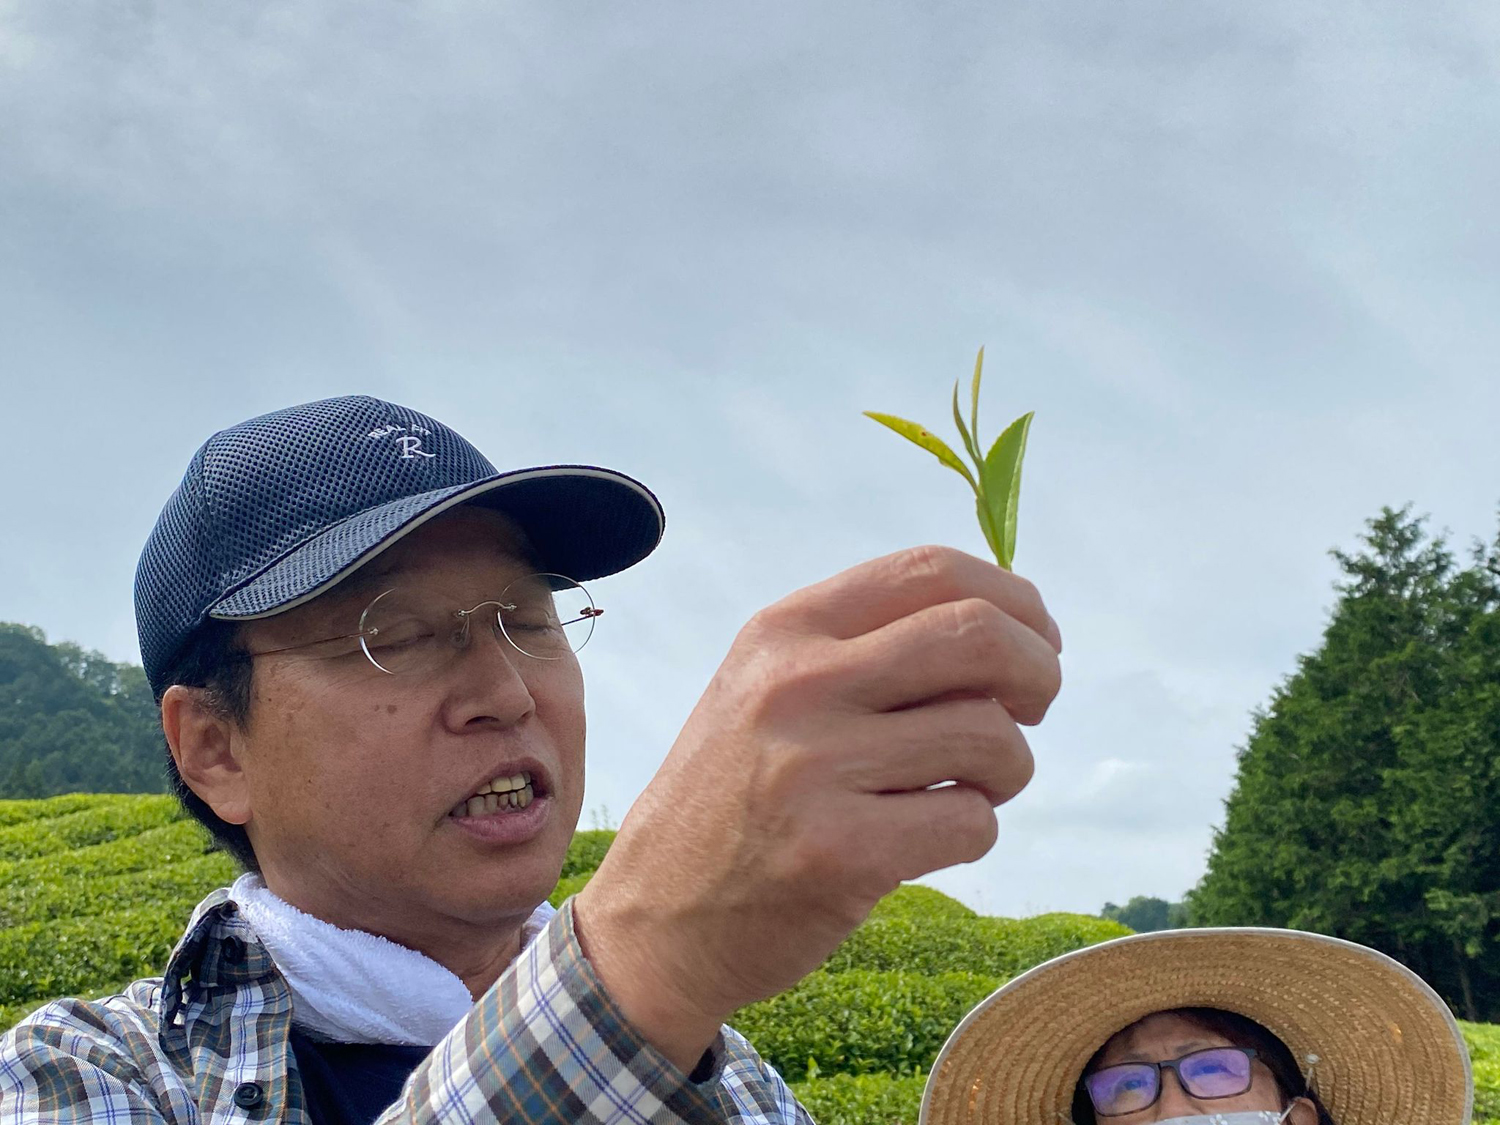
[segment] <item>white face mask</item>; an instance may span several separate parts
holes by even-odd
[[[1279,1114],[1274,1111],[1241,1111],[1176,1117],[1160,1121],[1155,1125],[1280,1125],[1291,1112],[1291,1104]]]

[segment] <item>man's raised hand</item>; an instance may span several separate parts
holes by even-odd
[[[761,610],[741,631],[656,776],[629,813],[606,859],[574,905],[579,935],[590,961],[632,1025],[683,1069],[689,1070],[733,1010],[788,988],[820,964],[882,897],[905,880],[985,855],[997,836],[993,807],[1015,796],[1030,779],[1034,763],[1020,726],[1040,723],[1061,685],[1061,636],[1034,585],[990,563],[949,548],[921,546],[860,565]]]

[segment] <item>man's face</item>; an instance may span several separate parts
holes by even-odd
[[[548,660],[526,656],[476,619],[468,646],[434,674],[390,676],[375,668],[354,639],[256,658],[250,718],[237,740],[252,814],[246,827],[270,888],[296,906],[335,924],[370,931],[431,952],[468,928],[479,932],[524,918],[553,889],[579,815],[583,793],[585,724],[583,682],[576,657]],[[526,562],[511,523],[495,512],[462,507],[418,529],[334,590],[291,612],[245,626],[242,640],[254,653],[356,632],[363,607],[387,589],[413,588],[455,611],[497,598],[509,582],[538,568]],[[536,798],[527,806],[466,822],[452,815],[455,808],[492,780],[528,776]]]

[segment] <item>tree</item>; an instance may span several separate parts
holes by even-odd
[[[101,655],[68,643],[49,645],[41,629],[0,622],[0,797],[40,797],[69,792],[163,792],[166,788],[164,756],[155,702],[141,667],[111,662]]]
[[[1180,928],[1186,925],[1186,913],[1181,903],[1170,903],[1157,897],[1134,896],[1123,906],[1106,902],[1099,915],[1106,920],[1117,921],[1140,933]]]
[[[1498,549],[1475,547],[1472,565],[1461,569],[1441,538],[1429,541],[1419,519],[1388,509],[1369,523],[1362,552],[1333,552],[1345,575],[1321,645],[1275,690],[1269,706],[1256,712],[1204,877],[1187,901],[1193,923],[1285,926],[1333,934],[1383,949],[1420,972],[1471,1020],[1500,1010],[1500,852],[1495,821],[1500,810],[1500,565]]]

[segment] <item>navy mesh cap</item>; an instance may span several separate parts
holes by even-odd
[[[247,620],[283,612],[324,592],[426,520],[458,504],[473,503],[499,509],[518,521],[548,569],[584,581],[617,572],[639,561],[656,548],[665,526],[661,505],[645,486],[623,474],[591,466],[538,467],[501,473],[463,437],[441,423],[407,408],[363,395],[313,402],[260,416],[215,434],[194,454],[182,482],[167,502],[142,552],[135,583],[136,616],[145,672],[158,697],[166,689],[165,672],[192,633],[208,619]]]

